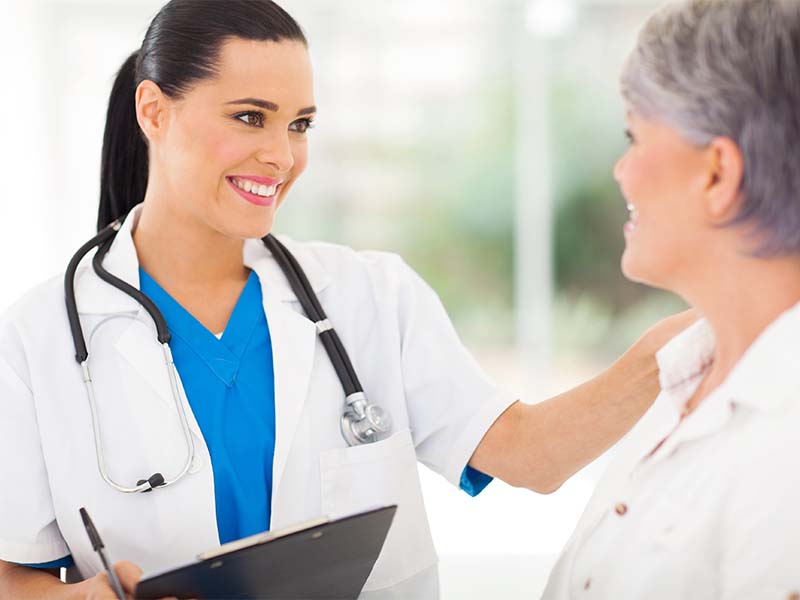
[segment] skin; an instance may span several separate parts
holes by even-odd
[[[765,258],[751,256],[759,240],[750,226],[721,227],[736,215],[740,202],[740,190],[744,172],[744,162],[741,151],[733,140],[720,136],[704,147],[693,146],[667,125],[631,112],[627,119],[632,144],[613,170],[626,201],[635,206],[638,214],[636,227],[626,235],[626,247],[622,260],[622,270],[628,278],[678,293],[709,321],[717,341],[713,361],[703,381],[687,406],[689,413],[724,381],[748,348],[772,321],[800,300],[800,257],[791,255]]]
[[[243,239],[263,237],[271,231],[277,210],[308,163],[307,126],[315,113],[305,111],[314,106],[311,64],[305,46],[298,42],[260,42],[237,40],[222,45],[218,77],[197,83],[180,101],[168,99],[153,81],[142,81],[136,92],[138,123],[148,140],[151,166],[144,207],[133,237],[141,266],[209,330],[222,332],[249,275],[242,258]],[[250,175],[283,179],[275,206],[258,207],[239,197],[225,177],[234,175]],[[250,104],[227,104],[235,99],[265,99],[279,107],[275,112]]]
[[[167,98],[152,81],[143,81],[136,90],[137,120],[148,141],[150,156],[149,182],[140,219],[133,235],[140,265],[210,331],[223,331],[249,274],[243,263],[243,240],[264,236],[272,229],[276,210],[307,165],[307,137],[301,125],[314,113],[298,115],[314,105],[311,67],[306,47],[296,42],[254,42],[235,39],[223,44],[217,77],[198,83],[179,100]],[[567,393],[534,405],[515,403],[495,421],[468,462],[471,466],[514,485],[547,494],[557,489],[565,480],[616,442],[643,414],[659,392],[654,352],[696,318],[692,313],[675,316],[653,327],[605,372]],[[0,562],[0,597],[114,598],[103,573],[78,584],[64,585],[51,573]],[[255,175],[285,179],[275,206],[258,208],[242,199],[228,184],[227,175]],[[142,574],[136,566],[125,562],[115,565],[129,594]],[[270,101],[279,107],[273,112],[251,105],[229,105],[230,100],[255,97]]]

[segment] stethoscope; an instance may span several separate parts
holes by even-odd
[[[113,488],[123,493],[146,492],[175,483],[187,474],[195,458],[196,449],[178,387],[177,373],[169,345],[171,337],[165,319],[153,301],[139,290],[105,270],[102,263],[122,225],[122,220],[116,220],[79,248],[70,261],[65,274],[65,297],[69,323],[76,352],[75,358],[81,368],[90,408],[98,468],[104,481]],[[131,297],[145,309],[154,321],[169,377],[172,395],[188,450],[186,463],[174,477],[166,479],[159,471],[146,479],[139,479],[135,486],[124,486],[114,481],[107,472],[101,437],[93,383],[89,367],[89,356],[78,313],[74,287],[76,271],[84,256],[94,248],[98,248],[91,265],[100,279]],[[340,339],[327,317],[302,268],[296,259],[283,244],[270,234],[262,239],[281,269],[307,316],[314,322],[320,339],[343,387],[345,395],[345,405],[340,421],[341,433],[349,446],[374,442],[391,431],[392,423],[389,413],[378,405],[368,400]]]

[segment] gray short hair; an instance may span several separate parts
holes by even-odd
[[[800,0],[685,0],[666,7],[652,16],[640,33],[636,47],[625,65],[621,80],[622,93],[631,111],[674,127],[688,141],[702,147],[718,136],[730,137],[739,145],[744,157],[744,175],[738,214],[731,224],[745,223],[753,226],[758,238],[755,254],[762,256],[800,254]]]

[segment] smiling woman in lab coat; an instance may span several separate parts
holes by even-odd
[[[336,516],[380,504],[398,503],[396,520],[365,589],[416,597],[436,597],[436,559],[416,473],[419,460],[470,494],[476,494],[494,477],[547,494],[618,439],[645,411],[657,393],[654,351],[689,321],[682,316],[655,327],[606,372],[577,389],[537,405],[523,404],[494,386],[461,344],[434,292],[397,256],[358,252],[329,244],[285,242],[302,266],[351,357],[368,397],[393,416],[392,434],[372,443],[349,448],[340,432],[343,390],[316,332],[271,255],[259,239],[272,229],[275,213],[307,164],[307,135],[315,114],[311,69],[304,36],[294,19],[270,1],[173,0],[154,18],[141,47],[122,66],[111,93],[104,144],[99,228],[119,218],[125,220],[104,261],[106,269],[150,297],[165,316],[196,457],[184,479],[148,494],[123,494],[105,483],[98,470],[91,414],[81,370],[75,361],[61,277],[36,287],[0,320],[0,478],[0,597],[114,597],[80,521],[78,508],[86,505],[115,560],[125,588],[130,592],[142,573],[186,561],[218,544],[325,514]],[[112,479],[126,483],[159,471],[168,479],[180,471],[188,452],[152,322],[140,305],[105,282],[85,263],[76,272],[74,293],[89,348],[105,462]],[[67,567],[67,586],[52,575]]]

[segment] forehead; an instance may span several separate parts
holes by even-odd
[[[292,110],[313,104],[313,81],[312,70],[307,49],[301,42],[293,41],[274,42],[232,39],[222,43],[217,68],[217,76],[200,84],[198,91],[215,97],[222,101],[248,97],[261,98]]]

